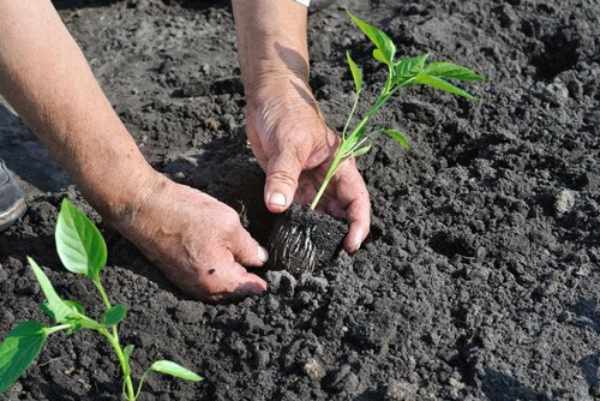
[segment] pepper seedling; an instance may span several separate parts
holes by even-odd
[[[50,336],[59,332],[74,333],[83,329],[92,330],[104,337],[114,351],[119,362],[123,378],[122,394],[126,401],[135,401],[139,398],[146,376],[153,372],[193,382],[204,380],[193,372],[171,361],[159,360],[153,363],[143,374],[135,387],[130,363],[134,345],[122,347],[119,335],[118,325],[126,318],[127,308],[123,305],[112,305],[101,281],[101,273],[107,262],[107,249],[106,244],[100,232],[91,220],[65,198],[62,203],[55,232],[55,243],[60,260],[68,271],[85,276],[94,284],[106,309],[99,321],[89,317],[80,303],[62,299],[55,290],[51,282],[37,263],[30,256],[27,259],[46,299],[41,308],[55,324],[49,326],[37,321],[26,321],[16,326],[0,345],[0,393],[7,391],[35,360]]]
[[[483,80],[482,76],[463,66],[448,62],[428,62],[429,54],[412,57],[408,57],[396,59],[396,46],[387,34],[359,18],[347,12],[353,22],[367,37],[375,47],[373,54],[375,60],[387,66],[388,73],[386,81],[374,104],[349,132],[350,126],[354,119],[363,89],[363,71],[352,58],[350,52],[346,53],[347,62],[354,82],[355,93],[353,106],[343,129],[340,142],[332,160],[326,172],[322,183],[310,206],[314,210],[343,162],[353,157],[359,157],[369,152],[372,146],[371,139],[377,135],[384,134],[394,140],[403,148],[407,150],[411,147],[405,134],[394,129],[377,127],[373,130],[368,130],[368,123],[401,88],[417,85],[423,85],[472,100],[473,96],[464,90],[452,84],[447,80],[468,81],[476,81]]]

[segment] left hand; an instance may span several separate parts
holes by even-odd
[[[294,74],[285,74],[270,78],[266,83],[254,87],[248,98],[248,106],[246,114],[247,136],[257,160],[267,175],[265,187],[265,203],[271,212],[280,213],[286,210],[294,200],[302,204],[307,204],[311,202],[323,180],[326,171],[340,141],[339,137],[327,126],[311,91],[306,82]],[[349,232],[344,241],[344,248],[351,253],[359,249],[369,232],[370,224],[370,203],[369,196],[364,180],[357,169],[354,159],[349,159],[342,165],[328,187],[326,194],[321,200],[318,208],[337,217],[346,219],[350,225]]]

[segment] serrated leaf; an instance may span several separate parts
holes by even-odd
[[[123,305],[119,304],[113,306],[104,313],[102,320],[103,324],[109,327],[114,326],[121,322],[121,321],[125,319],[127,312],[127,308]]]
[[[107,257],[107,249],[106,244],[100,232],[91,220],[82,212],[73,205],[68,199],[64,199],[61,206],[55,233],[55,240],[58,253],[61,261],[66,269],[74,273],[82,274],[93,280],[97,280],[106,263]]]
[[[56,322],[60,323],[64,323],[68,322],[69,318],[77,318],[77,312],[63,300],[59,297],[50,281],[38,264],[31,258],[27,257],[28,262],[31,267],[36,278],[47,300],[47,308],[53,315]]]
[[[363,20],[355,16],[348,11],[347,12],[354,23],[371,41],[380,52],[381,58],[375,58],[378,60],[390,65],[393,63],[394,58],[396,51],[396,46],[387,34]]]
[[[442,91],[450,93],[459,96],[464,97],[470,100],[474,100],[476,98],[470,94],[462,89],[455,86],[444,80],[440,78],[428,75],[429,74],[421,73],[415,77],[415,83],[426,85]]]
[[[408,150],[410,149],[410,143],[405,134],[401,132],[394,129],[386,129],[385,128],[384,133],[399,144],[403,149]]]
[[[150,369],[155,372],[185,380],[193,382],[198,382],[203,380],[203,378],[191,371],[173,362],[165,360],[161,360],[153,363]]]
[[[355,86],[356,93],[358,94],[362,90],[363,82],[363,74],[362,70],[355,62],[352,58],[349,50],[346,54],[347,56],[347,60]]]
[[[372,145],[370,144],[359,148],[360,149],[355,150],[352,154],[353,157],[359,157],[364,155],[370,151],[372,147]]]
[[[394,80],[396,84],[401,84],[414,77],[422,71],[429,55],[425,54],[420,56],[407,58],[403,58],[394,64]]]
[[[423,71],[430,76],[434,76],[445,79],[453,79],[463,81],[479,81],[484,79],[484,78],[472,70],[462,66],[448,62],[431,62]]]
[[[32,321],[27,321],[16,326],[8,335],[0,345],[0,394],[9,389],[16,381],[27,369],[37,357],[41,351],[46,341],[47,337],[44,326],[38,322]]]

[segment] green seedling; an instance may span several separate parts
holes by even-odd
[[[55,324],[48,325],[35,321],[26,321],[16,326],[0,345],[0,393],[7,391],[35,360],[50,336],[60,332],[71,334],[83,329],[92,330],[104,337],[114,351],[121,368],[123,379],[122,393],[125,400],[134,401],[139,398],[146,376],[153,372],[193,382],[204,380],[200,376],[173,362],[165,360],[156,361],[147,369],[135,386],[130,363],[134,345],[121,346],[118,327],[127,315],[127,308],[123,305],[112,305],[101,281],[101,274],[107,262],[107,249],[105,241],[97,228],[86,215],[66,199],[62,202],[55,233],[55,241],[58,254],[63,265],[68,271],[85,276],[94,284],[106,309],[100,319],[93,319],[86,314],[83,306],[78,302],[62,299],[55,290],[51,282],[37,263],[30,257],[26,258],[47,300],[40,307]]]
[[[472,100],[473,96],[464,90],[452,84],[447,80],[466,81],[478,81],[484,78],[466,67],[448,62],[428,62],[429,54],[412,57],[396,58],[396,46],[387,34],[348,12],[352,21],[367,37],[375,47],[373,54],[374,59],[387,67],[388,72],[386,81],[379,95],[374,103],[350,131],[350,126],[354,119],[361,94],[363,90],[363,71],[352,58],[350,52],[347,52],[347,62],[354,82],[355,99],[350,113],[343,129],[339,146],[327,170],[322,183],[310,207],[314,210],[325,192],[328,185],[335,175],[342,163],[350,158],[364,155],[370,151],[373,137],[383,134],[394,140],[403,148],[408,150],[410,145],[406,135],[396,130],[382,127],[368,128],[368,123],[401,88],[418,85],[423,85]]]

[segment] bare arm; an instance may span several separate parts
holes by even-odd
[[[50,1],[28,0],[0,0],[0,92],[49,148],[55,157],[69,172],[92,204],[106,217],[112,219],[124,218],[131,206],[148,192],[153,172],[101,90],[79,48],[67,31]]]
[[[51,150],[54,155],[73,177],[90,203],[126,237],[138,246],[149,259],[153,260],[174,283],[193,296],[209,300],[264,292],[267,283],[254,274],[249,274],[243,266],[262,266],[268,255],[242,226],[236,211],[198,190],[177,184],[156,172],[148,164],[102,92],[78,47],[67,31],[49,0],[0,0],[0,91]]]

